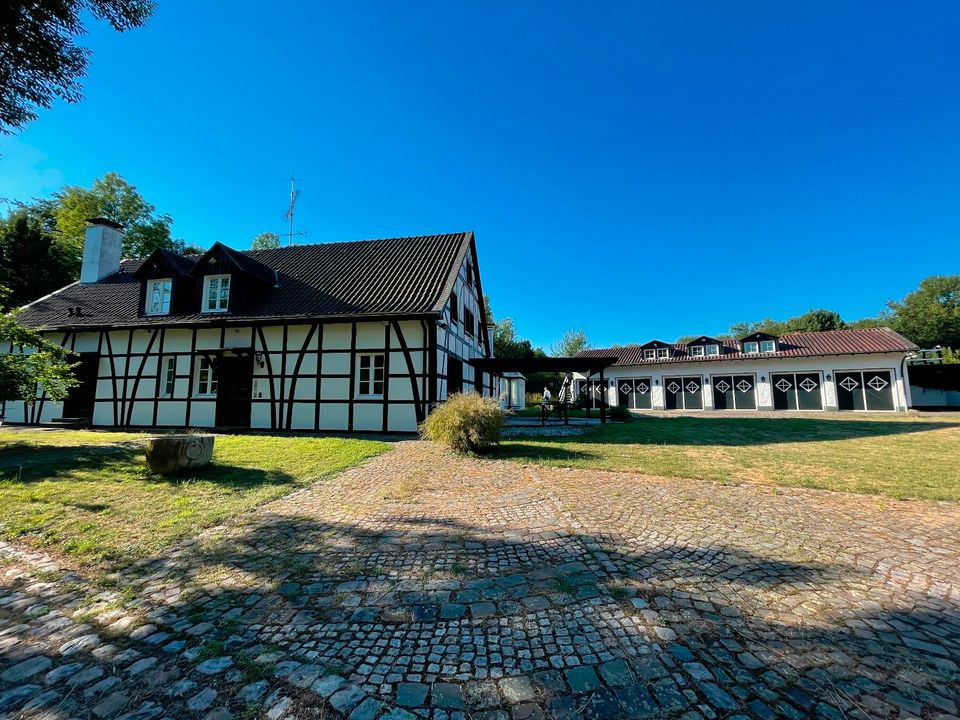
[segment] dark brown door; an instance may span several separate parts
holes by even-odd
[[[222,356],[217,363],[218,380],[216,410],[216,425],[220,427],[239,427],[246,428],[250,427],[252,382],[253,374],[253,359],[251,354],[244,356]]]
[[[98,353],[81,353],[79,363],[73,371],[79,385],[71,389],[63,407],[63,417],[69,419],[78,419],[90,421],[93,415],[100,357]]]

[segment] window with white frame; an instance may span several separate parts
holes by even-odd
[[[742,346],[744,354],[755,354],[759,352],[759,346],[757,342],[749,341],[751,342],[744,342]]]
[[[704,346],[700,345],[691,346],[691,355],[697,357],[701,357],[705,355],[705,350]]]
[[[651,360],[656,358],[656,350],[651,348],[643,350],[643,356],[644,360]]]
[[[715,344],[710,344],[706,346],[706,356],[717,356],[720,354],[719,349],[719,345]]]
[[[665,359],[669,358],[669,348],[657,348],[657,359]]]
[[[212,396],[216,395],[218,382],[215,371],[209,358],[201,356],[197,361],[196,396]]]
[[[385,364],[385,355],[381,353],[365,353],[358,356],[358,395],[369,397],[382,397],[384,392]]]
[[[160,392],[162,397],[172,397],[174,393],[176,376],[176,357],[161,357]]]
[[[172,279],[168,278],[164,279],[156,279],[148,281],[147,287],[145,312],[149,315],[162,315],[169,314],[172,291]]]
[[[760,341],[760,351],[764,353],[771,353],[776,351],[776,342],[772,340]]]
[[[231,275],[207,275],[204,280],[202,307],[202,312],[226,312],[228,309],[231,279]]]

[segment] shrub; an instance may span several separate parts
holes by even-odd
[[[629,409],[623,406],[616,405],[609,408],[609,415],[612,420],[622,422],[632,420],[632,415]]]
[[[452,394],[447,401],[434,410],[421,427],[421,435],[425,438],[448,446],[459,452],[480,452],[488,449],[499,443],[503,424],[503,414],[496,399],[484,397],[476,393]]]

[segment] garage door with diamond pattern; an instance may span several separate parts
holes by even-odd
[[[702,390],[703,380],[701,376],[688,376],[684,377],[668,377],[663,379],[666,409],[684,409],[688,410],[695,409],[699,410],[703,408]]]
[[[652,407],[651,394],[651,382],[650,378],[622,378],[617,381],[618,395],[619,406],[626,407],[632,409],[649,409]]]
[[[713,376],[713,392],[714,408],[718,410],[730,409],[743,410],[756,410],[755,379],[754,375],[726,375],[726,376]]]
[[[881,371],[836,371],[836,375],[838,406],[839,410],[870,411],[887,411],[894,410],[893,387],[890,370]]]
[[[775,410],[823,410],[821,379],[818,372],[813,373],[784,373],[771,375],[771,384],[773,389],[774,405]]]

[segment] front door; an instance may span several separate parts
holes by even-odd
[[[218,381],[216,407],[216,426],[221,427],[250,427],[253,368],[253,355],[241,356],[220,356],[217,365],[217,375]]]
[[[80,385],[71,388],[63,406],[63,418],[91,421],[93,416],[100,357],[98,353],[81,353],[79,363],[73,372]]]

